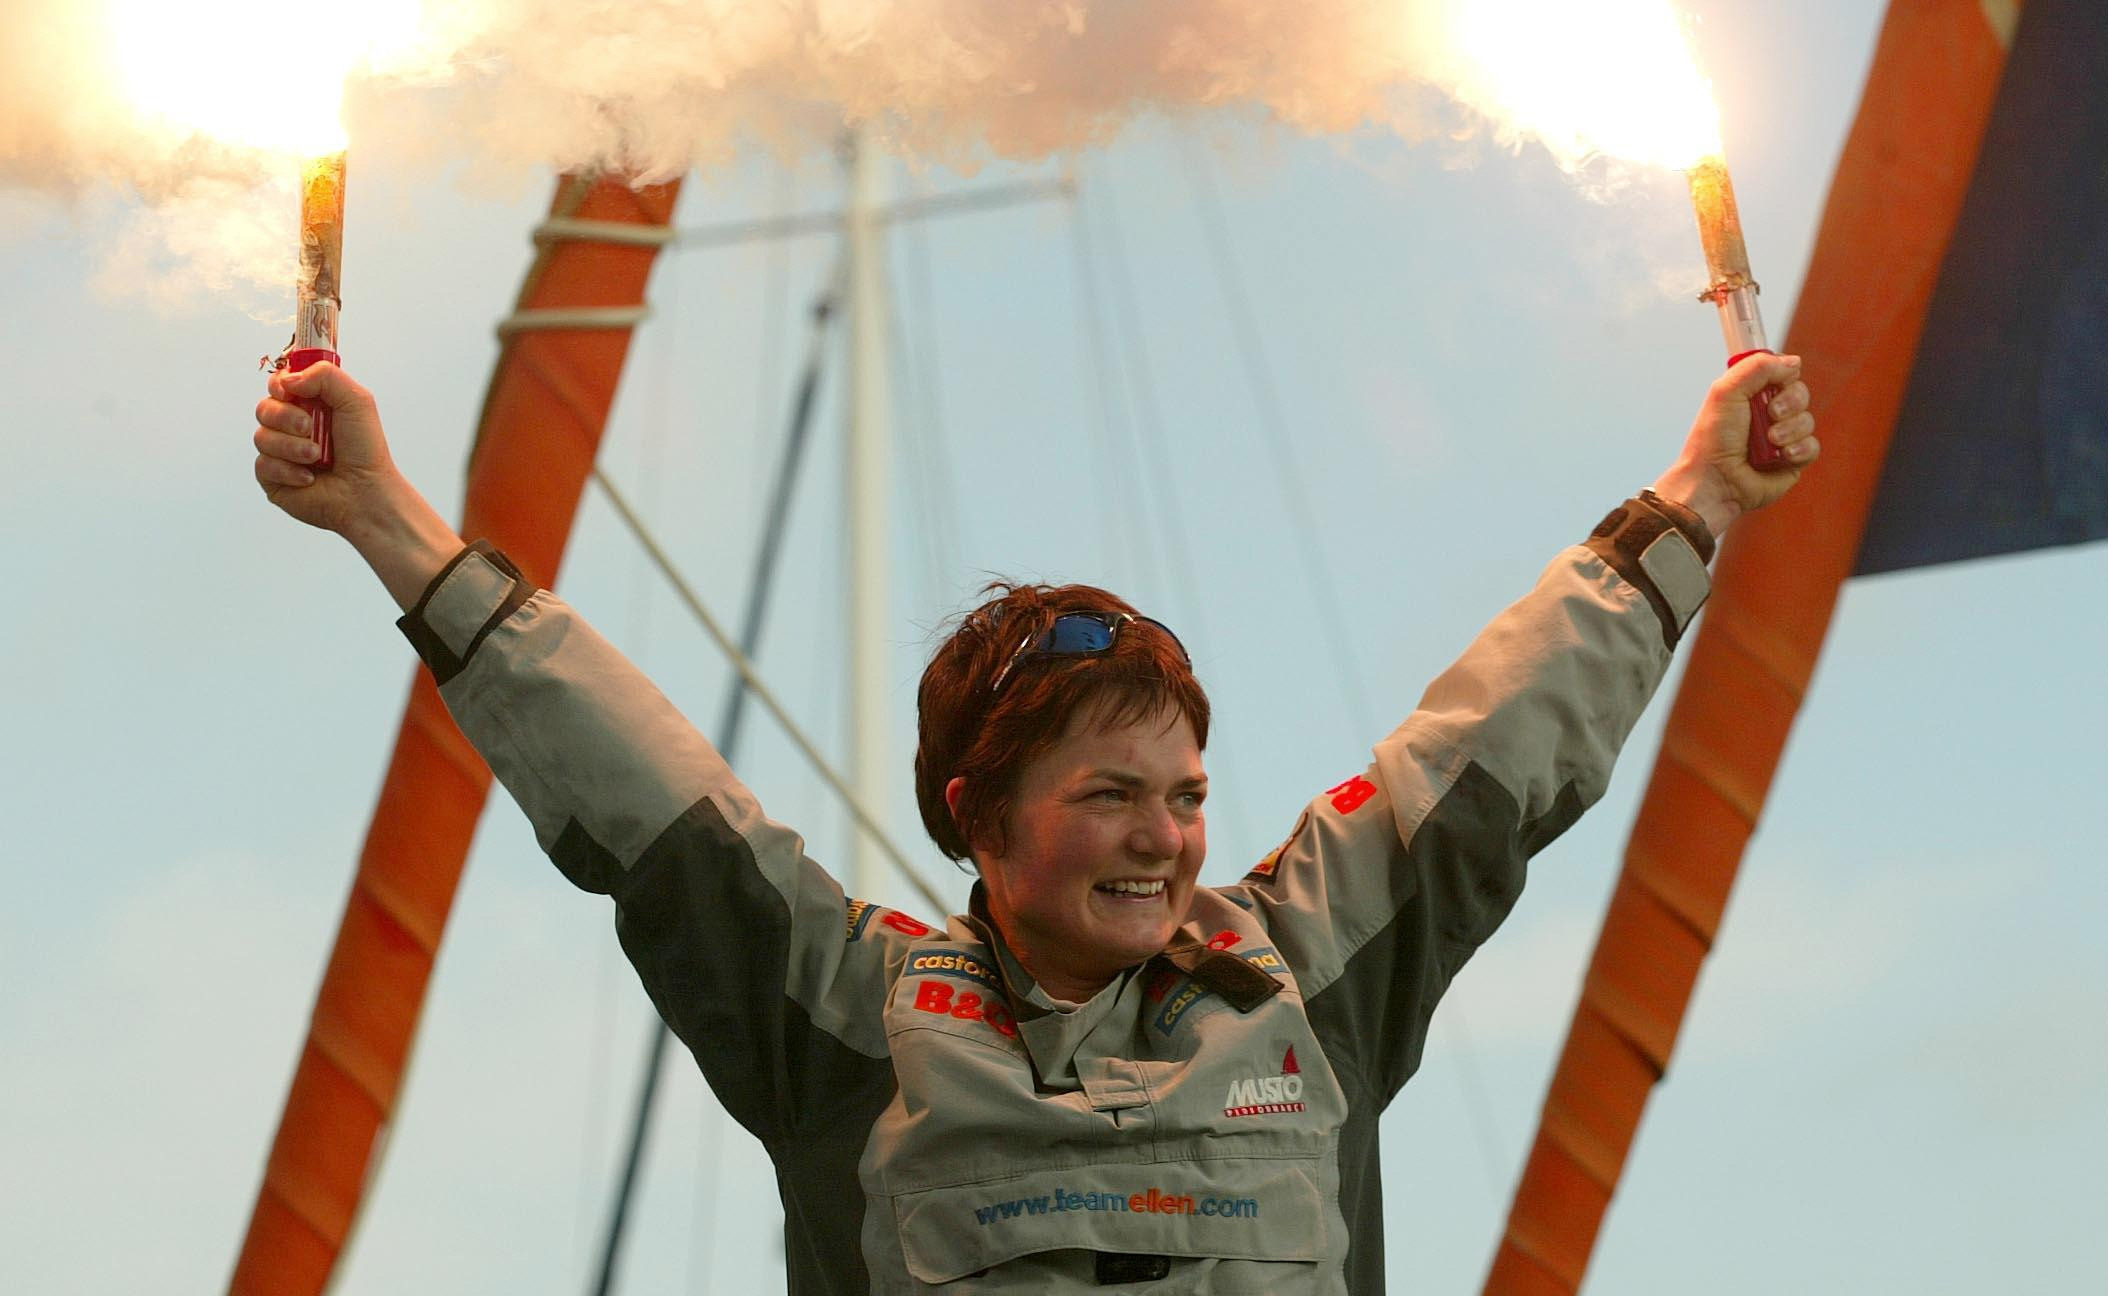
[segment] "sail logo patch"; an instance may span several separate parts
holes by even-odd
[[[1298,1113],[1306,1109],[1302,1100],[1304,1084],[1292,1045],[1285,1052],[1280,1074],[1231,1081],[1225,1100],[1224,1115],[1231,1118],[1263,1115]]]

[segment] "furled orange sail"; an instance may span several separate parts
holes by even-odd
[[[242,1296],[320,1293],[346,1244],[394,1108],[430,973],[492,775],[450,720],[428,674],[419,669],[322,986],[229,1290]],[[634,190],[619,181],[571,175],[560,180],[514,315],[502,328],[503,346],[484,404],[468,474],[463,533],[492,539],[538,584],[552,584],[606,423],[653,262],[669,231],[679,182]]]
[[[1816,395],[1824,445],[1823,461],[1784,503],[1739,523],[1726,552],[1668,726],[1485,1291],[1502,1296],[1577,1292],[1652,1087],[1665,1069],[1703,960],[1715,939],[1734,879],[1811,676],[1843,581],[1851,572],[1941,264],[1971,177],[2002,73],[2018,0],[1894,0],[1884,22],[1859,110],[1837,170],[1788,341]]]

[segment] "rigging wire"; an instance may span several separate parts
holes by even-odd
[[[1162,509],[1144,514],[1162,522],[1161,539],[1175,579],[1171,589],[1181,624],[1189,626],[1195,643],[1212,643],[1200,593],[1201,586],[1176,488],[1177,477],[1166,450],[1163,422],[1125,254],[1114,191],[1109,184],[1091,188],[1104,236],[1104,271],[1110,282],[1112,346],[1131,361],[1125,366],[1128,398],[1135,416],[1126,424],[1148,465],[1137,480],[1157,482]],[[1216,799],[1215,805],[1226,806],[1229,825],[1239,844],[1256,852],[1259,846],[1241,799],[1234,795]],[[1219,744],[1216,761],[1232,791],[1241,785],[1229,744]],[[1079,163],[1079,180],[1072,202],[1079,225],[1087,221]],[[1093,245],[1079,240],[1076,254],[1088,259]],[[1094,277],[1094,265],[1087,260],[1080,272],[1088,279]]]
[[[1314,545],[1315,529],[1307,492],[1287,439],[1286,425],[1249,302],[1239,281],[1222,206],[1203,155],[1191,137],[1181,136],[1177,145],[1205,228],[1233,328],[1283,487],[1283,494],[1293,516],[1295,532],[1335,660],[1343,700],[1357,725],[1372,713],[1344,627],[1344,617],[1330,575]],[[1440,1016],[1458,1058],[1457,1073],[1491,1190],[1497,1201],[1503,1185],[1501,1166],[1507,1163],[1492,1101],[1486,1090],[1470,1035],[1454,1005]]]
[[[1291,448],[1278,393],[1249,301],[1239,276],[1222,207],[1205,159],[1190,137],[1181,135],[1177,147],[1202,222],[1240,357],[1259,415],[1259,421],[1293,525],[1292,532],[1334,656],[1335,672],[1351,711],[1350,730],[1356,730],[1373,715],[1357,660],[1345,635],[1346,618],[1332,575],[1315,543],[1316,521],[1297,458]]]
[[[749,695],[758,696],[832,785],[847,798],[848,790],[824,763],[753,670],[751,655],[758,649],[798,471],[807,444],[824,353],[825,333],[843,287],[840,264],[814,308],[807,361],[775,480],[743,612],[740,642],[736,647],[673,566],[627,502],[596,464],[592,476],[634,535],[710,635],[731,658],[738,675],[729,687],[718,733],[718,749],[728,762],[736,752]],[[610,1293],[649,1132],[670,1032],[661,1020],[654,1022],[641,1079],[627,1156],[613,1203],[595,1291],[600,1296]],[[851,797],[851,808],[919,891],[927,888]],[[924,892],[940,910],[946,906],[930,892]]]
[[[963,562],[963,548],[959,537],[957,484],[952,474],[944,410],[935,298],[932,286],[927,229],[922,220],[905,223],[903,243],[907,265],[906,286],[914,317],[920,322],[916,358],[921,377],[916,386],[923,403],[924,425],[917,433],[937,506],[932,516],[936,525],[936,549],[942,571],[957,571]]]
[[[780,390],[783,339],[788,332],[784,319],[788,296],[788,250],[783,240],[770,240],[765,264],[762,314],[759,334],[762,344],[755,409],[759,411],[769,410]],[[778,167],[772,194],[772,217],[781,217],[795,201],[796,174],[790,167]],[[758,465],[762,460],[764,419],[757,417],[753,420],[754,434],[752,462]]]
[[[1452,1005],[1439,1015],[1456,1058],[1456,1072],[1476,1141],[1479,1145],[1488,1188],[1497,1204],[1503,1197],[1506,1186],[1501,1173],[1505,1145],[1495,1108],[1478,1061],[1474,1042],[1463,1015]]]
[[[1147,465],[1137,479],[1161,483],[1161,516],[1165,524],[1160,540],[1180,583],[1181,620],[1193,624],[1197,635],[1206,634],[1199,605],[1197,569],[1190,547],[1168,455],[1164,454],[1162,420],[1127,267],[1115,196],[1110,186],[1094,186],[1092,191],[1105,243],[1104,271],[1111,284],[1111,346],[1129,362],[1122,365],[1132,417],[1124,422]],[[1079,239],[1077,253],[1086,259],[1085,277],[1091,277],[1091,244]],[[1086,222],[1080,187],[1074,202],[1079,223]],[[1143,516],[1159,516],[1155,510]]]
[[[727,657],[746,684],[816,772],[847,809],[858,827],[867,833],[918,895],[940,912],[949,910],[946,901],[912,864],[788,712],[779,698],[760,676],[752,661],[742,652],[668,556],[616,486],[596,464],[591,476],[706,634]]]
[[[635,466],[644,484],[641,491],[644,508],[655,512],[662,486],[673,366],[669,358],[685,352],[688,317],[684,309],[683,278],[671,274],[659,305],[660,324],[649,337],[658,362],[650,367],[650,381],[636,384],[644,396]],[[616,994],[624,980],[620,972],[623,958],[611,927],[599,928],[594,1018],[588,1062],[589,1072],[580,1157],[581,1167],[594,1167],[597,1153],[607,1146],[607,1115],[614,1107],[604,1096],[612,1086]],[[639,556],[629,572],[625,653],[643,665],[651,629],[650,568]],[[583,1251],[594,1215],[599,1176],[582,1172],[579,1177],[578,1221],[575,1245]]]
[[[702,1240],[715,1234],[716,1158],[723,1112],[716,1104],[706,1101],[700,1105],[697,1160],[691,1184],[690,1244],[682,1286],[688,1290],[707,1290],[710,1284],[709,1253]],[[780,388],[784,337],[788,332],[784,321],[789,293],[788,246],[781,240],[769,240],[763,271],[761,322],[758,335],[761,342],[755,410],[767,410]],[[797,177],[793,167],[773,168],[770,217],[783,218],[795,201]],[[754,418],[751,463],[762,463],[764,419]],[[700,1288],[696,1282],[699,1268],[703,1274]],[[676,277],[673,288],[678,292],[680,280]]]
[[[1089,272],[1094,260],[1089,227],[1076,195],[1079,187],[1072,184],[1066,210],[1072,234],[1072,262],[1078,302],[1079,347],[1091,372],[1097,414],[1094,427],[1105,472],[1117,494],[1114,523],[1120,551],[1134,557],[1138,577],[1146,576],[1153,597],[1167,587],[1150,532],[1141,524],[1147,510],[1139,484],[1142,475],[1140,463],[1119,453],[1132,446],[1124,405],[1115,397],[1115,384],[1120,381],[1120,364],[1107,338],[1095,277]]]
[[[691,1184],[692,1195],[690,1241],[684,1289],[691,1292],[707,1292],[712,1285],[710,1263],[714,1250],[718,1180],[722,1151],[724,1115],[717,1103],[707,1101],[701,1104],[703,1119],[696,1143],[696,1172]],[[699,1269],[704,1277],[699,1285],[695,1278]]]
[[[913,522],[930,591],[940,591],[945,566],[935,522],[940,503],[926,435],[926,395],[923,389],[919,350],[910,346],[898,295],[892,290],[890,261],[880,271],[888,277],[885,298],[890,336],[901,344],[886,347],[896,409],[905,414],[897,423],[912,471],[902,473],[914,498]]]
[[[841,211],[815,211],[691,228],[641,227],[623,222],[553,217],[538,225],[532,234],[536,243],[580,239],[631,246],[676,247],[691,249],[731,246],[743,242],[840,233],[846,216]],[[928,195],[879,207],[871,216],[881,224],[971,214],[1004,206],[1061,196],[1066,182],[1039,181]]]

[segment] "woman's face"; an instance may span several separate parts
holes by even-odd
[[[1192,727],[1182,714],[1158,713],[1131,724],[1108,728],[1093,712],[1079,712],[1054,746],[1026,767],[1013,800],[1003,853],[974,852],[994,919],[1019,961],[1049,995],[1074,1002],[1088,998],[1118,974],[1162,950],[1183,919],[1205,854],[1204,800],[1208,784]],[[946,795],[955,806],[962,781],[954,780]]]

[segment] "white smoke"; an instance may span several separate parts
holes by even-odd
[[[651,181],[710,166],[755,143],[792,156],[832,147],[846,126],[868,126],[884,146],[915,161],[969,171],[992,159],[1030,160],[1103,144],[1134,117],[1243,107],[1308,133],[1338,133],[1376,122],[1416,140],[1488,135],[1511,149],[1524,142],[1514,123],[1487,123],[1479,73],[1457,45],[1468,0],[423,0],[389,0],[411,8],[409,20],[351,81],[354,124],[415,145],[437,165],[472,159],[481,170],[599,167]],[[208,142],[141,119],[122,92],[104,31],[124,0],[0,0],[0,183],[70,198],[108,189],[143,197],[162,233],[131,232],[135,263],[154,240],[179,261],[228,244],[225,223],[180,250],[169,239],[226,200],[229,186],[284,187],[284,156]],[[312,32],[284,26],[267,10],[228,5],[223,18],[197,15],[210,52],[212,22],[272,25],[282,33],[265,57],[249,53],[196,74],[238,81],[357,21],[358,5],[319,18]],[[1662,7],[1666,0],[1618,0],[1609,8]],[[250,258],[234,256],[212,274],[237,272]]]
[[[870,125],[891,148],[918,160],[968,170],[991,158],[1030,160],[1103,143],[1136,114],[1252,105],[1303,131],[1338,132],[1384,115],[1390,89],[1413,80],[1411,3],[1360,0],[684,0],[627,2],[560,0],[441,0],[427,8],[431,47],[394,73],[402,81],[455,86],[453,128],[473,133],[481,147],[523,163],[602,165],[656,180],[719,160],[738,143],[757,140],[791,152],[830,146],[846,125]]]

